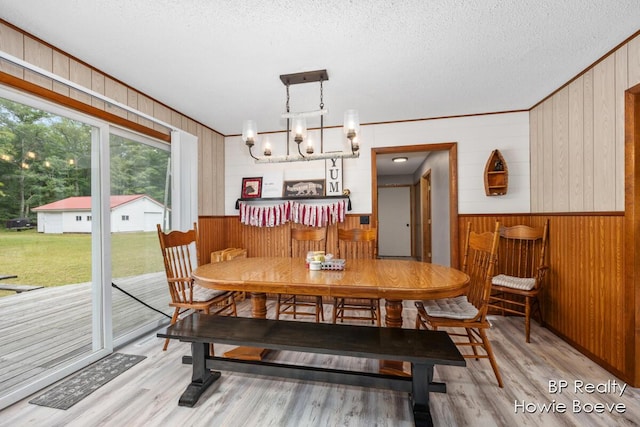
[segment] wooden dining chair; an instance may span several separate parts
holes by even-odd
[[[278,294],[276,302],[276,320],[280,319],[280,315],[292,315],[295,320],[298,315],[303,316],[315,316],[315,321],[324,320],[322,296],[293,295]],[[319,228],[291,228],[291,257],[306,257],[307,252],[312,251],[326,251],[326,241],[327,227],[321,227]],[[308,311],[307,308],[312,308],[312,311]]]
[[[464,337],[465,341],[455,341],[456,345],[461,347],[470,346],[474,354],[462,354],[466,358],[488,358],[500,388],[504,386],[492,348],[485,331],[491,326],[486,317],[491,289],[491,281],[496,263],[499,238],[499,222],[496,223],[494,232],[476,233],[471,231],[471,222],[467,228],[465,249],[462,269],[470,278],[469,287],[465,295],[434,300],[420,301],[415,303],[417,310],[416,329],[425,328],[436,330],[441,327],[448,328],[465,328],[465,334],[448,331],[452,337]],[[486,352],[480,355],[477,350],[479,346]]]
[[[365,229],[355,228],[353,229],[338,229],[338,258],[345,259],[357,259],[368,258],[375,259],[377,252],[376,244],[377,240],[377,231],[375,228]],[[381,327],[380,299],[358,298],[334,298],[332,322],[335,323],[338,319],[342,324],[345,319],[350,320],[366,320]],[[366,313],[363,315],[358,313]]]
[[[226,248],[224,249],[218,250],[211,252],[210,257],[210,262],[212,263],[224,261],[236,258],[247,258],[247,250],[243,248]]]
[[[532,227],[521,225],[500,228],[500,246],[498,258],[498,274],[492,280],[492,291],[489,303],[490,309],[503,315],[507,313],[524,317],[525,329],[525,342],[530,343],[530,319],[534,313],[538,313],[540,325],[544,324],[541,305],[538,298],[542,287],[543,280],[548,269],[545,261],[549,221],[548,218],[542,227]]]
[[[195,284],[192,275],[195,265],[200,266],[199,241],[197,225],[195,222],[193,229],[184,232],[175,230],[168,233],[163,232],[160,224],[157,224],[157,231],[161,248],[171,300],[169,305],[175,309],[170,324],[175,324],[178,320],[181,311],[188,310],[199,311],[210,314],[229,315],[237,316],[235,300],[232,292],[208,289]],[[167,349],[170,340],[166,339],[163,350]]]
[[[228,248],[223,251],[220,261],[226,261],[237,258],[247,258],[247,249],[241,248]],[[244,301],[246,298],[246,292],[240,291],[234,291],[233,294],[235,301]]]

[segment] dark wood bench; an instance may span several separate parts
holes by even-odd
[[[25,292],[43,288],[45,286],[28,285],[14,284],[10,284],[0,283],[0,290],[13,291],[17,293]]]
[[[432,425],[429,407],[429,392],[446,392],[446,384],[433,382],[433,365],[446,365],[465,366],[465,360],[446,332],[438,331],[302,322],[208,315],[195,313],[166,328],[166,332],[158,333],[158,337],[174,339],[191,343],[191,356],[183,356],[183,363],[192,363],[192,381],[179,399],[179,406],[194,406],[200,396],[221,374],[211,369],[316,381],[395,390],[410,393],[410,400],[416,425]],[[405,377],[368,372],[351,371],[259,361],[250,361],[209,356],[209,343],[215,343],[265,348],[270,349],[410,362],[413,376]]]

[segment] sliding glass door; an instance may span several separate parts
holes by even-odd
[[[92,120],[13,92],[0,91],[0,275],[13,276],[0,281],[6,290],[0,292],[0,408],[109,353],[111,344],[104,332],[105,321],[102,315],[105,300],[102,286],[101,251],[103,240],[99,227],[101,216],[99,168],[101,135],[108,127]]]
[[[20,93],[0,87],[0,278],[0,282],[0,323],[0,410],[111,353],[114,347],[169,322],[169,296],[155,224],[169,225],[171,217],[170,146]]]
[[[113,334],[116,344],[123,342],[146,331],[156,328],[171,318],[168,304],[170,300],[156,228],[157,224],[170,224],[170,158],[169,145],[154,142],[135,134],[112,129],[110,140],[111,222],[112,306]]]

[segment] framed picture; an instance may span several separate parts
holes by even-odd
[[[284,181],[283,186],[283,197],[311,197],[324,196],[325,192],[325,179],[317,179],[315,180],[296,180]]]
[[[283,171],[281,169],[265,172],[263,176],[262,187],[262,193],[261,198],[278,198],[282,196],[283,180]]]
[[[249,178],[242,178],[242,185],[241,198],[260,198],[262,191],[262,177],[253,177]]]

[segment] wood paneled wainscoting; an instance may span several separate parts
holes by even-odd
[[[624,247],[625,217],[623,212],[598,213],[544,214],[463,214],[458,217],[459,236],[464,236],[467,222],[471,222],[475,231],[490,231],[497,220],[507,227],[518,224],[542,226],[546,218],[550,220],[547,259],[550,269],[545,279],[541,300],[546,326],[591,359],[634,387],[640,386],[635,379],[636,357],[634,336],[635,321],[633,304],[626,303],[635,299],[634,290],[625,285]],[[206,258],[210,252],[228,247],[242,247],[248,249],[248,256],[288,256],[290,228],[299,226],[292,224],[271,228],[252,227],[241,224],[236,216],[221,217],[199,217],[202,255]],[[344,224],[329,226],[327,251],[335,253],[337,228],[370,227],[359,223],[359,215],[348,215]],[[460,240],[459,244],[461,253],[465,242]]]
[[[200,216],[199,222],[201,253],[204,262],[210,252],[229,247],[237,247],[246,248],[249,257],[290,256],[290,231],[292,227],[305,227],[300,225],[289,223],[276,227],[257,227],[241,224],[237,216]],[[327,253],[337,253],[337,228],[370,228],[370,225],[360,225],[360,215],[346,215],[344,223],[330,225],[327,234]]]
[[[462,235],[467,223],[471,222],[475,231],[490,231],[496,219],[506,226],[521,224],[532,226],[542,226],[546,218],[550,219],[547,264],[551,267],[545,279],[541,301],[546,326],[590,358],[618,377],[636,387],[640,386],[634,379],[635,364],[633,315],[624,301],[635,298],[632,290],[625,288],[624,261],[624,243],[625,217],[623,212],[608,213],[562,214],[460,215],[458,224]]]

